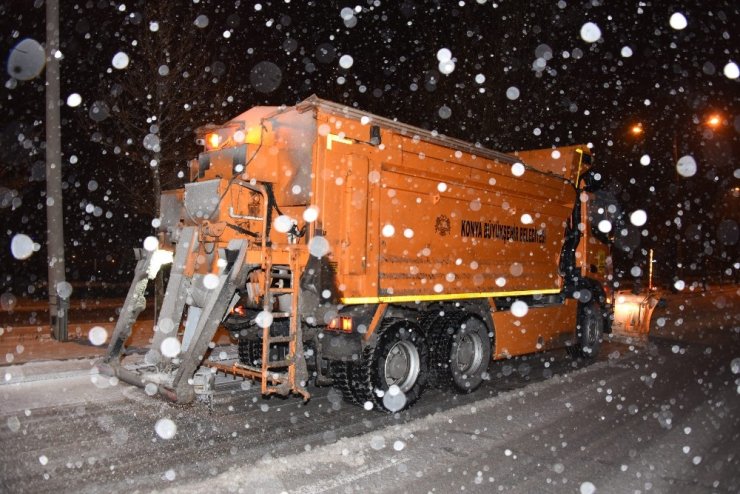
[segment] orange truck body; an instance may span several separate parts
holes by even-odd
[[[463,309],[476,314],[490,332],[490,352],[482,353],[489,361],[564,346],[575,341],[584,286],[608,308],[609,246],[592,235],[587,205],[593,196],[580,183],[589,171],[591,156],[587,146],[572,146],[505,154],[312,97],[293,107],[255,107],[221,126],[201,130],[205,152],[191,163],[191,184],[163,195],[162,246],[175,245],[182,225],[196,225],[204,248],[191,254],[189,274],[216,272],[218,264],[217,253],[235,239],[250,238],[244,263],[256,267],[245,283],[253,289],[238,287],[245,299],[252,298],[252,310],[285,308],[295,327],[316,328],[302,333],[302,339],[316,341],[325,358],[349,362],[347,373],[358,372],[358,362],[378,340],[386,318],[414,319],[415,329],[430,340],[425,327],[438,313]],[[313,257],[331,272],[331,287],[316,294],[324,311],[301,313],[302,304],[276,298],[265,303],[259,295],[266,255],[271,263],[305,276]],[[353,325],[337,329],[330,319],[344,315],[357,318]],[[336,350],[328,341],[354,339],[348,350]],[[268,192],[259,194],[248,188],[268,183]],[[564,256],[572,256],[569,278],[564,272]],[[525,311],[513,310],[512,303],[525,299]],[[276,213],[260,221],[260,215],[274,205]],[[568,250],[566,237],[577,234],[578,238]],[[347,396],[355,396],[348,380],[343,388]]]

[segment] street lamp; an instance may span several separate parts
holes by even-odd
[[[706,120],[706,125],[710,127],[711,128],[715,129],[721,125],[722,123],[722,116],[716,113],[712,113]]]

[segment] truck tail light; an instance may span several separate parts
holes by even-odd
[[[351,317],[345,316],[339,316],[330,320],[327,328],[331,330],[335,330],[349,333],[352,332],[353,326],[353,321]]]
[[[221,142],[221,136],[217,133],[210,133],[206,135],[205,142],[206,146],[209,150],[216,149],[220,146]]]

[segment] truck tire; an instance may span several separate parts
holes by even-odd
[[[440,317],[431,325],[429,338],[430,354],[428,386],[438,388],[446,388],[451,385],[450,360],[451,342],[452,334],[458,330],[467,315],[458,311],[446,312],[444,316]]]
[[[599,351],[605,322],[602,312],[600,302],[593,300],[585,304],[579,305],[579,311],[574,344],[566,348],[568,352],[573,358],[592,359],[596,357]]]
[[[428,374],[428,352],[426,340],[419,326],[413,322],[396,318],[387,318],[377,331],[378,338],[376,344],[367,346],[363,351],[361,361],[356,364],[348,364],[349,373],[348,377],[351,388],[351,401],[366,406],[367,401],[371,403],[375,409],[392,413],[409,408],[420,398],[426,386]]]
[[[240,363],[251,366],[260,366],[262,359],[262,340],[251,340],[240,337],[238,343],[238,351]]]
[[[442,387],[450,387],[457,392],[470,393],[481,385],[486,375],[492,354],[492,348],[488,326],[478,317],[463,313],[459,313],[454,315],[443,324],[444,329],[436,334],[436,339],[430,364],[430,376],[435,386]]]
[[[238,342],[239,361],[246,365],[260,367],[262,363],[262,337],[257,339],[240,336]],[[283,360],[289,351],[287,343],[273,344],[270,349],[270,361],[274,361]],[[272,330],[274,336],[287,336],[289,332],[288,320],[274,320]]]
[[[361,389],[362,384],[355,378],[356,368],[356,364],[348,362],[335,361],[330,364],[331,377],[333,381],[333,387],[340,392],[345,401],[354,405],[364,406],[363,393],[356,392]]]
[[[251,340],[244,338],[240,338],[238,349],[240,363],[251,366],[260,367],[262,364],[262,339],[255,340]],[[277,361],[285,359],[289,352],[288,343],[279,343],[271,346],[269,355],[270,361]]]

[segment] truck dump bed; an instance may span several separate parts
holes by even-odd
[[[521,153],[517,156],[500,153],[312,97],[292,109],[255,108],[231,121],[253,136],[262,125],[261,138],[246,146],[246,165],[241,179],[274,182],[277,205],[288,212],[292,206],[315,206],[319,218],[308,226],[309,238],[324,236],[330,247],[330,260],[335,269],[343,304],[475,298],[506,294],[555,293],[561,288],[558,266],[565,223],[571,213],[576,189],[563,183],[572,182],[582,156],[575,147],[550,150]],[[203,175],[214,176],[219,167],[214,166]],[[225,160],[231,168],[231,155]]]

